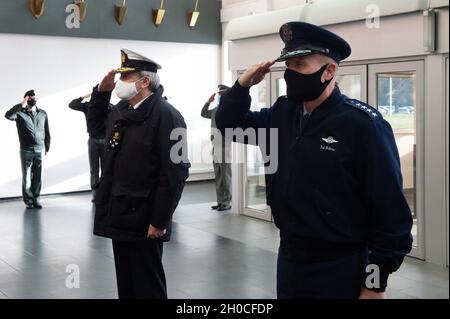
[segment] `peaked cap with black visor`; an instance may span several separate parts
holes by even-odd
[[[348,57],[351,53],[350,45],[343,39],[337,35],[321,27],[311,24],[303,22],[289,22],[283,25],[282,25],[279,31],[280,36],[283,41],[285,46],[281,53],[280,57],[275,61],[279,62],[284,61],[290,58],[311,55],[317,53],[323,54],[333,59],[338,63]]]

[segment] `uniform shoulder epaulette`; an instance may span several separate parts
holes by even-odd
[[[374,120],[383,118],[382,117],[382,116],[379,112],[379,111],[369,105],[365,103],[355,99],[351,99],[347,98],[345,101],[345,104],[361,111],[370,116]]]

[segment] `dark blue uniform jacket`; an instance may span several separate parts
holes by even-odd
[[[381,272],[381,285],[386,285],[388,275],[399,268],[405,255],[411,250],[412,244],[411,230],[412,226],[411,212],[403,193],[399,156],[391,126],[377,110],[361,102],[342,95],[337,87],[329,98],[313,111],[306,125],[300,130],[300,106],[286,97],[280,97],[272,107],[256,112],[249,111],[251,102],[248,88],[242,87],[237,83],[223,95],[216,116],[217,127],[225,134],[225,128],[278,128],[278,169],[274,174],[266,174],[266,188],[267,202],[271,207],[275,223],[279,229],[282,238],[305,238],[339,244],[361,244],[369,249],[369,263],[379,265]],[[274,145],[270,145],[270,151],[274,153]]]

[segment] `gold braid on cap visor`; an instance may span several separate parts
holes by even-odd
[[[129,72],[136,71],[136,68],[122,67],[117,69],[116,68],[116,72]]]

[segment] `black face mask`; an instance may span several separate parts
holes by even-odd
[[[328,65],[328,63],[322,67],[316,72],[311,74],[305,74],[301,73],[288,69],[285,70],[284,76],[287,86],[287,97],[293,99],[298,102],[310,101],[315,99],[319,97],[331,81],[333,79],[327,80],[322,84],[321,79],[323,73]]]
[[[29,100],[28,99],[27,104],[29,107],[34,107],[36,104],[36,100]]]

